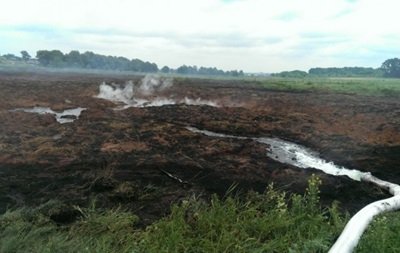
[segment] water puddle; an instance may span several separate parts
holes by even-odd
[[[51,109],[52,108],[44,107],[35,107],[31,108],[18,108],[10,111],[21,111],[30,113],[45,114],[50,114],[54,115],[56,119],[60,124],[69,123],[70,123],[78,119],[82,111],[86,110],[86,108],[81,108],[81,107],[70,109],[65,110],[62,112],[56,112]]]
[[[270,146],[267,149],[267,156],[279,162],[292,165],[301,168],[312,168],[323,171],[324,173],[336,176],[346,176],[357,181],[361,181],[362,176],[367,173],[356,170],[352,170],[336,165],[332,162],[327,161],[319,157],[319,154],[301,145],[290,142],[277,138],[269,138],[263,137],[259,138],[228,135],[213,132],[205,130],[201,130],[193,127],[185,127],[190,131],[212,137],[221,138],[250,139]]]

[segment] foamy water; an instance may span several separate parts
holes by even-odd
[[[77,107],[79,108],[77,108],[64,110],[64,111],[59,113],[54,111],[50,108],[46,107],[35,107],[31,108],[18,108],[10,111],[21,111],[30,113],[45,114],[50,114],[54,115],[56,119],[60,124],[69,123],[73,122],[74,120],[78,119],[82,111],[86,110],[86,108]]]
[[[319,157],[317,153],[312,151],[304,146],[276,138],[264,138],[266,137],[258,138],[237,136],[231,135],[227,135],[199,129],[192,127],[185,127],[189,130],[195,133],[203,134],[212,137],[223,138],[246,139],[250,139],[270,146],[267,149],[267,156],[274,160],[301,168],[312,168],[323,171],[324,173],[336,176],[346,176],[357,181],[361,181],[362,176],[368,173],[356,170],[352,170],[336,165],[332,162],[327,161]]]
[[[330,161],[327,161],[319,157],[317,152],[315,152],[303,146],[293,143],[276,138],[251,138],[258,142],[270,145],[269,149],[267,149],[267,156],[277,161],[295,166],[301,168],[312,168],[320,170],[327,174],[338,176],[347,176],[352,179],[357,181],[361,181],[361,177],[366,173],[356,170],[351,170],[337,165]]]

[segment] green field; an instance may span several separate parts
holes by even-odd
[[[264,78],[257,81],[262,87],[287,91],[289,90],[302,91],[330,92],[350,94],[368,95],[375,96],[400,96],[400,79],[384,78],[297,78],[280,78],[272,77],[270,78]]]

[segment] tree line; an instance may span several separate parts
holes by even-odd
[[[326,68],[312,68],[307,72],[298,70],[290,71],[285,71],[278,73],[271,74],[272,76],[279,77],[299,78],[308,77],[383,77],[400,78],[400,59],[396,58],[392,58],[387,60],[383,62],[380,68],[362,67],[346,67],[338,68],[334,67]]]
[[[80,53],[79,51],[72,51],[68,53],[64,54],[58,50],[38,50],[36,56],[36,57],[40,65],[47,67],[68,68],[98,69],[103,70],[135,71],[136,72],[157,72],[158,68],[155,63],[145,62],[139,59],[134,59],[130,60],[124,57],[108,56],[98,54],[88,51],[84,53]]]
[[[89,51],[82,53],[75,50],[65,54],[59,50],[39,50],[36,54],[36,59],[33,59],[26,50],[21,51],[21,57],[11,54],[6,54],[2,56],[5,59],[13,61],[36,61],[40,66],[56,68],[68,68],[91,69],[107,70],[126,71],[153,73],[157,72],[168,73],[174,73],[186,75],[238,76],[243,76],[244,74],[242,70],[224,71],[216,68],[191,66],[183,65],[175,69],[165,66],[159,69],[156,63],[152,63],[147,61],[143,61],[139,59],[129,59],[124,57],[108,56],[94,53]]]
[[[157,72],[168,73],[175,73],[185,75],[229,76],[239,77],[244,75],[242,70],[223,71],[214,67],[200,67],[183,65],[175,69],[165,66],[159,69],[156,63],[146,62],[139,59],[129,59],[124,57],[108,56],[94,53],[89,51],[82,53],[75,50],[65,54],[59,50],[39,50],[36,54],[36,58],[32,58],[27,51],[23,50],[20,57],[13,54],[5,54],[0,57],[0,63],[2,59],[10,61],[21,61],[38,64],[45,67],[64,68],[77,68],[88,69],[111,70],[140,72],[153,73]],[[328,68],[312,68],[307,72],[299,70],[289,71],[285,71],[271,74],[271,76],[290,78],[319,77],[385,77],[400,78],[400,58],[393,58],[387,60],[382,63],[381,67],[377,68],[363,67],[346,67],[338,68],[334,67]]]
[[[242,70],[238,71],[237,70],[227,71],[220,70],[214,67],[212,68],[202,67],[198,68],[197,66],[189,66],[183,65],[176,69],[176,73],[182,74],[199,75],[206,75],[221,76],[225,75],[234,76],[243,76],[244,74]]]

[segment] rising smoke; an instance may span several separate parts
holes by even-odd
[[[108,84],[104,82],[99,86],[99,93],[96,97],[112,101],[123,105],[116,109],[125,109],[131,107],[147,107],[179,104],[196,105],[207,105],[217,107],[219,106],[215,101],[204,100],[200,98],[191,98],[187,97],[181,98],[177,98],[172,95],[167,96],[167,95],[163,93],[173,86],[173,81],[169,78],[163,78],[152,75],[146,75],[140,82],[136,84],[131,81],[127,82],[125,85],[115,84]]]
[[[136,90],[136,93],[138,93],[142,95],[151,95],[155,92],[158,91],[162,91],[166,89],[171,87],[173,84],[172,79],[168,78],[162,78],[151,75],[147,75],[141,80],[140,84]]]

